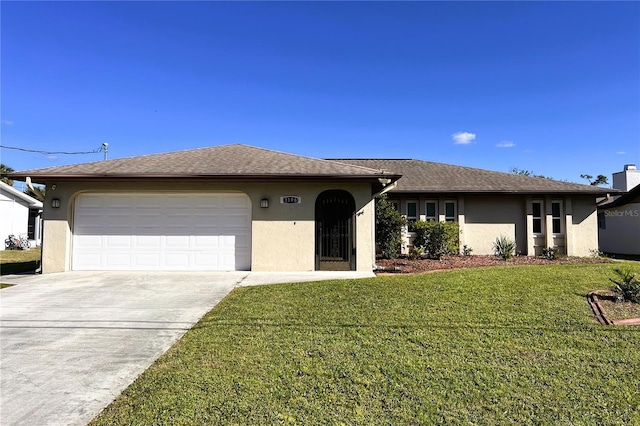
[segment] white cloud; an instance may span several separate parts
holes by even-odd
[[[514,142],[510,141],[502,141],[497,144],[496,143],[496,147],[501,148],[508,148],[515,147],[516,145]]]
[[[476,134],[467,132],[457,132],[452,135],[452,138],[454,142],[454,144],[462,144],[464,145],[472,143],[476,138]]]
[[[3,120],[0,122],[4,125],[5,125],[9,126],[13,124],[13,121],[7,120]]]
[[[56,160],[58,157],[55,155],[49,155],[48,154],[47,159],[52,160]]]
[[[619,151],[617,152],[616,153],[616,154],[620,155],[624,155],[627,153],[624,151]]]

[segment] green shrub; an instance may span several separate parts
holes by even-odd
[[[609,278],[609,280],[616,285],[611,289],[620,295],[623,300],[638,303],[640,303],[640,282],[636,278],[637,274],[629,268],[617,268],[613,271],[618,275],[618,279]]]
[[[515,253],[516,247],[516,242],[504,236],[499,236],[496,240],[493,245],[495,255],[500,256],[503,260],[507,260],[513,257]]]
[[[406,221],[402,216],[388,200],[386,194],[382,194],[377,200],[376,205],[376,241],[383,257],[389,259],[395,259],[399,255],[402,241],[402,227],[405,225]]]
[[[464,245],[462,250],[462,254],[465,256],[470,256],[472,253],[473,249],[470,247],[466,245]]]
[[[429,258],[439,259],[444,255],[451,254],[455,254],[459,252],[459,223],[453,222],[418,221],[413,224],[412,230],[416,235],[413,242],[414,247],[422,248]]]

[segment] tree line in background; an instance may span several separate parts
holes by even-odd
[[[594,179],[593,175],[585,174],[581,174],[580,177],[587,180],[591,186],[609,185],[608,178],[604,175],[600,174]],[[537,175],[532,171],[527,170],[516,167],[512,167],[509,172],[514,174],[533,177],[549,179],[553,179],[552,177],[548,177],[543,175]]]

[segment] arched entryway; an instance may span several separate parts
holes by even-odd
[[[344,190],[329,190],[321,193],[316,200],[315,211],[316,233],[316,270],[355,270],[355,255],[356,249],[354,235],[355,219],[355,201],[352,195]]]

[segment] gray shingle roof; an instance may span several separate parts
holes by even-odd
[[[614,200],[609,202],[604,202],[597,207],[600,209],[605,209],[622,206],[626,204],[635,203],[640,202],[640,185],[637,185],[627,192],[623,194]]]
[[[390,192],[453,193],[527,193],[531,194],[554,193],[596,194],[602,195],[619,191],[616,190],[554,180],[486,170],[419,160],[405,159],[334,159],[333,161],[377,169],[383,169],[390,173],[400,174],[404,176],[399,180],[396,188]]]
[[[17,178],[29,176],[33,179],[39,178],[124,177],[160,177],[164,176],[181,177],[287,177],[293,176],[358,178],[356,177],[377,178],[381,171],[357,165],[353,165],[284,153],[240,144],[233,144],[211,147],[148,155],[40,169],[36,169],[12,173],[11,176]]]

